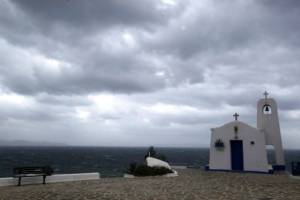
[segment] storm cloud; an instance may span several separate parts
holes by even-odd
[[[256,125],[256,103],[266,89],[278,102],[282,133],[285,148],[297,148],[299,139],[300,101],[300,36],[300,3],[295,0],[282,1],[278,0],[249,1],[235,0],[216,1],[206,0],[145,0],[141,1],[127,0],[91,1],[67,0],[0,0],[0,139],[42,141],[65,143],[70,145],[137,146],[157,145],[170,146],[207,147],[210,139],[210,128],[219,126],[233,119],[232,114],[238,111],[241,120],[254,126]]]

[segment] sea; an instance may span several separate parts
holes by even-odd
[[[148,147],[75,147],[68,146],[64,147],[0,147],[0,177],[12,177],[12,170],[14,167],[29,166],[41,166],[48,165],[52,167],[57,174],[70,173],[100,172],[101,177],[120,177],[127,171],[128,167],[131,162],[143,162],[148,150]],[[200,168],[208,164],[209,154],[209,148],[173,148],[155,147],[155,151],[166,156],[167,160],[171,165],[184,166],[196,168]],[[300,150],[285,150],[285,157],[287,166],[287,170],[290,170],[290,163],[293,161],[300,161]],[[274,153],[272,150],[268,150],[268,156],[269,162],[274,163]]]

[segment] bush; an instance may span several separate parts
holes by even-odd
[[[136,176],[147,176],[164,175],[170,173],[174,172],[173,171],[167,168],[163,167],[150,167],[145,164],[141,164],[137,166],[136,167],[132,174]]]
[[[127,168],[127,173],[137,176],[149,176],[164,175],[170,173],[174,172],[173,171],[167,168],[163,167],[150,167],[145,164],[145,163],[138,164],[135,162],[131,162],[133,163],[130,163],[128,170]],[[157,154],[152,145],[151,147],[149,147],[148,151],[144,158],[146,159],[148,156],[161,160],[165,161],[167,160],[165,156],[162,154]]]
[[[135,170],[136,170],[137,164],[136,162],[132,162],[132,164],[131,162],[128,169],[128,173],[133,174],[134,174]]]

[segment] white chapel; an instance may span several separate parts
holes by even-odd
[[[271,173],[275,170],[284,170],[285,168],[284,154],[282,144],[279,122],[276,102],[273,98],[269,98],[267,91],[264,94],[265,97],[259,100],[257,104],[257,127],[253,127],[245,123],[238,120],[239,115],[236,113],[234,114],[235,120],[216,128],[211,129],[210,155],[209,162],[207,169],[212,170],[238,171],[253,172]],[[276,163],[275,165],[269,165],[267,155],[267,146],[271,145],[274,147]]]

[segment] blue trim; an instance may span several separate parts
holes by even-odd
[[[204,168],[205,171],[209,171],[209,165],[205,165]]]
[[[285,171],[286,168],[285,165],[272,165],[274,171]]]
[[[244,164],[243,147],[243,141],[241,140],[230,140],[231,162],[231,168],[232,170],[243,171],[244,169]]]
[[[208,165],[207,165],[204,167],[205,171],[209,171],[222,172],[229,172],[244,173],[251,173],[266,174],[272,174],[275,172],[272,170],[267,171],[269,172],[254,171],[249,171],[241,170],[243,171],[232,170],[216,169],[210,169]]]

